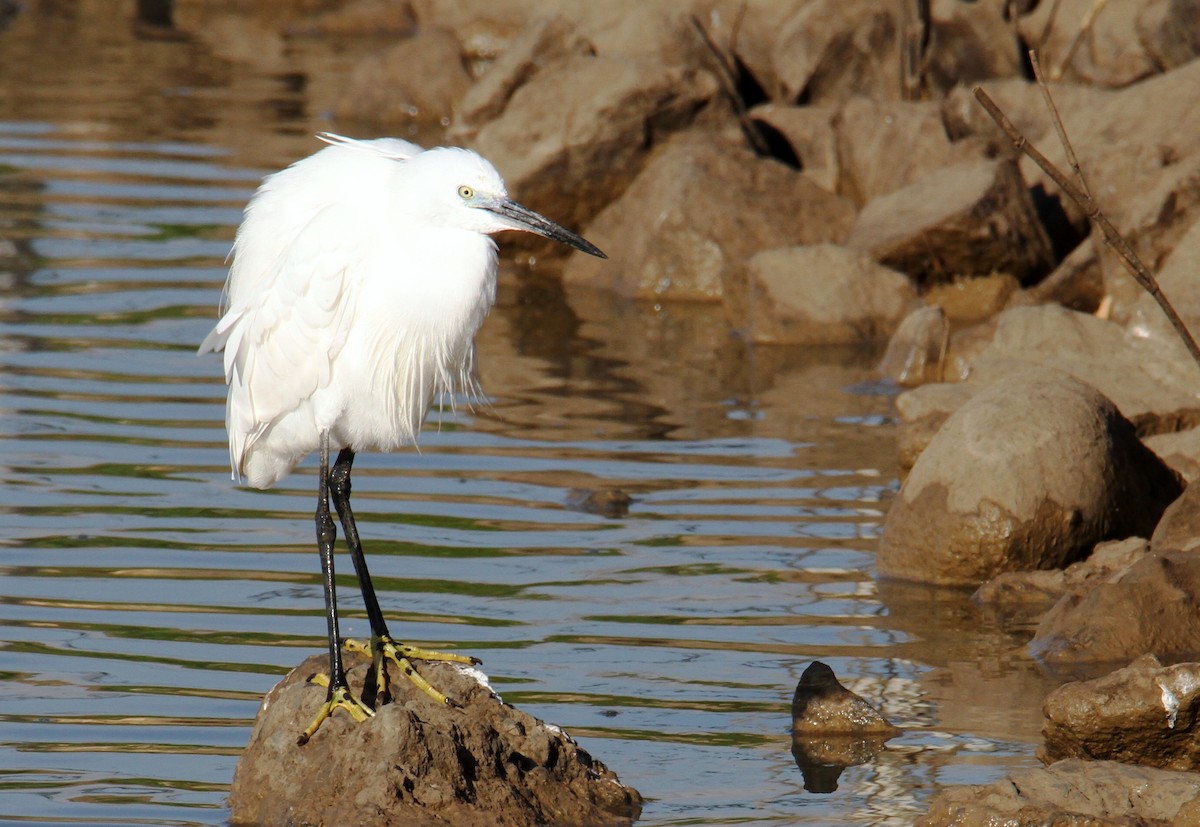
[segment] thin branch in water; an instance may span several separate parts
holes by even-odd
[[[973,91],[975,97],[1018,150],[1026,154],[1083,210],[1087,217],[1099,227],[1106,243],[1116,254],[1134,278],[1156,301],[1198,365],[1200,365],[1200,348],[1173,306],[1162,292],[1154,275],[1144,264],[1121,234],[1117,231],[1092,197],[1077,186],[1039,151],[1029,141],[1012,123],[981,87],[976,86]]]

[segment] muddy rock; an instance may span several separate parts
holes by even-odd
[[[472,81],[463,65],[461,47],[455,35],[444,29],[424,28],[389,48],[361,60],[353,71],[342,94],[333,107],[337,118],[355,121],[366,121],[383,124],[431,124],[448,123],[456,105]]]
[[[991,343],[998,327],[998,316],[982,322],[952,331],[950,339],[950,345],[946,355],[945,372],[945,381],[973,384],[972,379],[978,378],[976,367],[979,355],[987,349]],[[991,378],[997,378],[1005,373],[1001,371]]]
[[[1157,552],[1191,552],[1200,549],[1200,486],[1189,486],[1178,499],[1165,510],[1151,538],[1151,544]]]
[[[1190,483],[1200,477],[1200,428],[1190,428],[1182,431],[1151,435],[1144,438],[1145,444],[1159,456],[1174,470]]]
[[[547,65],[571,55],[594,55],[594,46],[579,33],[572,22],[562,16],[551,16],[536,20],[524,28],[499,57],[490,64],[481,76],[464,95],[453,126],[448,136],[452,142],[465,142],[473,139],[479,128],[502,113],[515,91]]]
[[[1046,152],[1057,139],[1041,92],[1035,84],[1026,79],[1006,78],[982,82],[978,84],[996,103],[1020,132]],[[941,103],[942,116],[947,133],[953,141],[972,136],[984,138],[991,153],[1012,154],[1012,144],[975,98],[971,87],[965,85],[949,91]],[[1075,113],[1108,106],[1115,93],[1108,90],[1073,84],[1057,84],[1052,88],[1056,105],[1065,113]],[[1073,145],[1077,139],[1072,132]]]
[[[744,73],[747,83],[759,90],[763,99],[772,100],[788,106],[796,102],[783,100],[776,92],[779,88],[774,63],[775,43],[783,26],[797,10],[793,4],[774,2],[739,3],[735,8],[718,12],[725,20],[718,43],[725,45]],[[707,22],[712,20],[710,12],[700,15]],[[736,26],[736,38],[732,35]]]
[[[799,5],[794,13],[781,23],[773,44],[768,92],[775,100],[810,103],[837,102],[856,94],[885,99],[898,99],[901,86],[897,45],[898,24],[895,7],[867,0],[815,0]]]
[[[512,41],[534,18],[552,14],[567,4],[558,0],[548,0],[534,5],[524,0],[490,0],[486,2],[463,2],[459,0],[411,0],[420,28],[436,27],[455,32],[463,48],[464,61],[469,65],[477,65],[494,59],[504,52]]]
[[[980,586],[972,595],[972,599],[982,605],[1002,608],[1011,615],[1019,611],[1022,616],[1036,616],[1035,610],[1051,606],[1067,589],[1063,570],[1036,570],[1003,572]]]
[[[1200,555],[1190,552],[1152,550],[1132,565],[1097,584],[1087,584],[1066,594],[1042,617],[1029,644],[1030,653],[1048,668],[1066,672],[1082,665],[1127,663],[1145,652],[1170,660],[1193,658],[1200,654]]]
[[[879,262],[910,275],[922,285],[953,280],[958,277],[1007,272],[1024,283],[1048,273],[1053,266],[1051,245],[1015,162],[983,160],[949,166],[927,173],[901,189],[873,199],[861,211],[845,244],[870,252]]]
[[[1093,192],[1099,193],[1109,219],[1138,246],[1139,253],[1154,267],[1195,219],[1200,199],[1197,164],[1200,148],[1193,136],[1200,130],[1200,61],[1193,61],[1171,72],[1159,75],[1109,95],[1098,106],[1078,108],[1062,116]],[[1045,153],[1062,166],[1063,152],[1056,144],[1047,144]]]
[[[949,342],[950,330],[946,315],[940,307],[923,305],[913,310],[904,318],[891,338],[879,366],[879,373],[885,378],[905,387],[913,387],[932,382],[941,382],[944,377],[944,362]],[[904,465],[906,471],[915,459],[914,455],[911,461]]]
[[[1032,370],[1012,375],[981,390],[948,418],[916,461],[886,519],[878,554],[880,576],[948,585],[978,585],[1004,571],[1061,568],[1084,557],[1099,540],[1149,535],[1165,507],[1181,492],[1177,477],[1139,442],[1131,425],[1100,392],[1057,370]]]
[[[1200,289],[1196,275],[1200,270],[1200,213],[1155,274],[1160,287],[1194,338],[1200,336]],[[1129,336],[1139,340],[1158,354],[1153,363],[1146,366],[1148,370],[1158,374],[1170,369],[1176,374],[1188,375],[1194,368],[1194,361],[1176,330],[1172,327],[1156,301],[1146,292],[1134,301],[1125,329]]]
[[[1012,307],[984,325],[957,332],[951,337],[944,369],[946,380],[966,378],[955,386],[925,385],[905,392],[896,399],[901,421],[901,465],[906,468],[920,454],[943,420],[983,387],[1036,366],[1061,370],[1094,387],[1109,397],[1122,413],[1136,423],[1140,435],[1171,433],[1194,426],[1200,419],[1196,388],[1200,388],[1200,370],[1188,356],[1166,345],[1165,339],[1130,332],[1116,323],[1054,305]]]
[[[1200,56],[1200,4],[1193,0],[1156,0],[1146,4],[1137,20],[1139,38],[1153,62],[1165,70],[1181,66]]]
[[[1046,768],[1018,771],[990,785],[966,785],[947,788],[931,801],[929,812],[915,823],[921,827],[959,827],[1003,824],[1007,827],[1066,827],[1073,825],[1092,827],[1128,827],[1140,825],[1196,824],[1195,820],[1175,820],[1186,813],[1195,814],[1192,804],[1200,792],[1195,774],[1128,765],[1110,761],[1094,762],[1067,758]]]
[[[921,386],[913,391],[900,394],[896,400],[896,407],[901,421],[898,436],[897,462],[902,474],[907,474],[912,468],[951,414],[967,403],[982,387],[976,383],[964,382],[940,382]]]
[[[1043,733],[1045,740],[1042,756],[1045,761],[1073,758],[1119,761],[1172,770],[1197,770],[1200,762],[1200,663],[1182,663],[1165,667],[1152,655],[1144,655],[1126,667],[1094,680],[1068,683],[1049,694],[1045,700]]]
[[[707,65],[712,54],[692,22],[694,16],[722,50],[729,50],[733,36],[730,27],[740,23],[748,25],[762,17],[767,10],[757,9],[750,11],[736,0],[681,0],[669,3],[649,3],[644,0],[611,0],[605,3],[594,3],[577,0],[575,16],[587,37],[595,43],[599,54],[612,57],[646,57],[668,65],[685,66]]]
[[[1001,314],[987,347],[981,350],[972,365],[972,374],[985,381],[1008,372],[1014,362],[1060,369],[1099,389],[1115,403],[1125,416],[1137,420],[1145,433],[1173,430],[1182,413],[1197,408],[1200,370],[1192,360],[1173,358],[1161,341],[1136,335],[1109,321],[1052,305],[1013,308]],[[1164,420],[1160,427],[1148,422],[1155,416]]]
[[[1134,171],[1127,168],[1156,162],[1152,157],[1110,159],[1115,168],[1125,167],[1129,174],[1124,184],[1130,188],[1111,200],[1111,210],[1106,205],[1106,213],[1153,270],[1157,270],[1166,256],[1173,250],[1180,237],[1200,214],[1200,154],[1193,154],[1175,161],[1169,157],[1170,150],[1164,147],[1157,160],[1159,167],[1153,174],[1137,176],[1141,180],[1134,180]],[[1127,321],[1144,292],[1111,248],[1105,246],[1098,248],[1106,295],[1110,300],[1109,317],[1117,321]]]
[[[379,708],[374,717],[359,725],[340,712],[325,721],[306,746],[298,747],[295,739],[313,718],[327,691],[306,678],[326,668],[327,657],[314,655],[295,669],[266,695],[247,747],[237,767],[230,797],[233,823],[263,825],[342,824],[402,825],[406,827],[488,824],[509,827],[520,825],[628,825],[640,814],[641,798],[635,790],[621,785],[615,775],[560,730],[502,702],[466,670],[445,663],[421,662],[421,673],[463,705],[461,709],[435,704],[401,676],[392,680],[393,703]],[[370,663],[367,658],[351,656],[349,680],[357,696]]]
[[[925,291],[923,298],[926,303],[939,307],[950,321],[958,326],[989,319],[1005,308],[1020,288],[1015,278],[1007,273],[995,273],[987,275],[933,285]]]
[[[1122,87],[1157,72],[1158,68],[1144,47],[1138,35],[1138,22],[1145,4],[1129,2],[1107,3],[1092,19],[1092,26],[1082,41],[1077,43],[1082,25],[1096,9],[1095,0],[1062,0],[1057,4],[1041,3],[1033,13],[1020,19],[1019,28],[1027,43],[1042,43],[1039,51],[1043,68],[1052,80],[1062,79],[1109,87]]]
[[[939,105],[933,102],[876,101],[857,95],[846,102],[835,119],[837,157],[839,165],[838,191],[860,207],[878,196],[893,192],[930,172],[958,163],[985,159],[982,141],[968,140],[952,143],[945,131]]]
[[[554,63],[514,91],[501,115],[479,130],[474,147],[504,172],[508,188],[526,205],[569,226],[582,226],[627,188],[644,165],[651,146],[690,122],[700,108],[716,94],[717,84],[708,73],[664,65],[651,60],[578,55]]]
[[[837,191],[840,168],[834,119],[839,109],[833,106],[793,106],[768,103],[751,109],[749,115],[753,122],[786,145],[804,173],[823,188],[832,192]]]
[[[1088,577],[1069,584],[1063,597],[1041,618],[1029,646],[1031,653],[1052,668],[1069,670],[1095,663],[1124,663],[1148,651],[1164,658],[1194,658],[1200,651],[1200,621],[1196,620],[1197,590],[1200,585],[1200,559],[1195,555],[1200,536],[1200,489],[1189,487],[1163,514],[1148,544],[1153,553],[1132,554],[1125,562],[1114,559],[1114,565],[1100,577]]]
[[[1088,557],[1061,570],[1021,571],[1005,572],[983,584],[971,597],[976,603],[993,605],[1036,604],[1048,608],[1070,590],[1088,589],[1110,577],[1123,572],[1148,553],[1150,545],[1145,539],[1135,538],[1099,543]]]
[[[906,276],[877,264],[865,254],[832,244],[768,249],[751,257],[744,267],[747,289],[744,313],[734,308],[734,325],[743,325],[751,340],[759,342],[813,344],[848,344],[885,338],[894,330],[917,297],[915,288]]]
[[[930,11],[932,24],[931,46],[927,53],[926,86],[942,92],[958,86],[970,87],[974,84],[987,79],[1013,77],[1020,74],[1022,57],[1019,44],[1007,15],[1010,5],[1006,0],[986,0],[982,2],[964,3],[957,0],[933,0]]]
[[[743,272],[740,266],[754,253],[785,244],[809,244],[840,240],[853,220],[853,208],[845,200],[820,188],[804,175],[773,160],[759,158],[744,148],[719,143],[703,136],[682,135],[660,148],[627,192],[586,227],[588,238],[611,256],[607,261],[579,255],[568,260],[563,275],[565,284],[600,288],[638,298],[719,301],[729,289],[745,294],[744,284],[730,283]]]
[[[1095,314],[1105,296],[1105,285],[1098,247],[1102,242],[1096,238],[1090,238],[1080,243],[1065,256],[1048,276],[1015,299],[1014,304],[1054,304],[1087,314]]]

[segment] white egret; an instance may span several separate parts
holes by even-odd
[[[326,701],[297,743],[305,744],[327,716],[340,707],[362,722],[376,703],[388,703],[385,663],[390,658],[417,685],[440,702],[452,703],[420,677],[410,662],[418,658],[476,662],[473,658],[427,651],[395,642],[389,633],[371,583],[350,505],[352,463],[358,450],[390,451],[415,442],[431,401],[440,393],[470,388],[475,334],[494,301],[498,249],[490,234],[505,230],[529,231],[603,258],[604,254],[582,237],[511,200],[496,169],[476,152],[455,148],[429,149],[398,139],[357,140],[322,133],[329,146],[265,179],[247,206],[235,239],[219,322],[199,347],[200,353],[222,351],[228,392],[226,416],[233,476],[261,489],[274,485],[315,449],[320,459],[316,529],[326,601],[330,670]],[[342,526],[369,617],[373,683],[359,700],[350,694],[341,660],[333,559],[336,528],[329,512],[331,498]],[[329,451],[339,451],[331,469]]]

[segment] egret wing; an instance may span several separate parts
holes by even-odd
[[[332,366],[345,343],[355,301],[354,281],[350,278],[370,245],[354,210],[336,205],[323,208],[293,238],[239,237],[230,274],[231,305],[201,346],[201,350],[224,350],[225,377],[229,387],[227,418],[232,468],[240,472],[248,449],[275,421],[307,404],[318,390],[330,385]],[[242,279],[256,286],[251,295],[237,287]],[[238,251],[253,243],[253,254],[240,259]],[[274,244],[274,255],[264,255],[264,246]],[[256,271],[245,271],[252,262]]]

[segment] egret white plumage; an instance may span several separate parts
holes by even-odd
[[[444,147],[427,150],[400,139],[356,140],[323,133],[329,146],[265,179],[248,204],[236,236],[219,321],[199,347],[200,353],[222,351],[228,392],[226,418],[233,475],[260,489],[272,486],[315,450],[320,460],[316,529],[323,574],[330,656],[329,687],[325,703],[298,742],[304,744],[327,716],[340,707],[362,722],[373,713],[373,704],[389,702],[385,666],[388,658],[433,699],[450,702],[415,672],[410,660],[429,659],[476,662],[473,658],[423,650],[395,642],[390,636],[372,586],[350,505],[351,467],[358,450],[390,451],[415,442],[432,400],[439,394],[471,387],[475,334],[494,302],[498,255],[491,234],[505,230],[529,231],[602,258],[604,254],[584,238],[511,200],[495,167],[471,150]],[[333,562],[336,528],[330,514],[330,499],[339,517],[369,617],[374,685],[358,700],[349,693],[341,658]],[[339,451],[331,469],[329,451]]]

